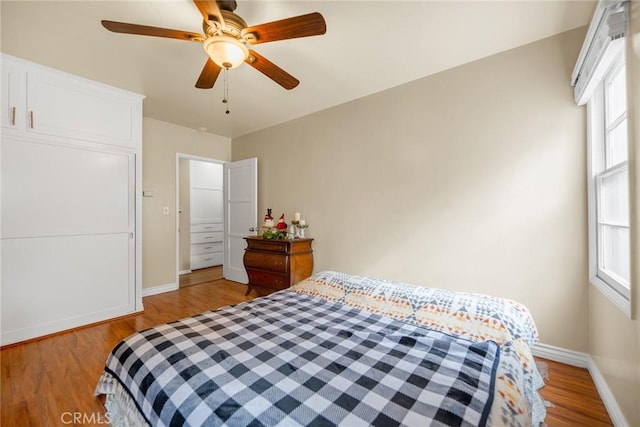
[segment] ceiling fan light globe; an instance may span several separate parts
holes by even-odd
[[[230,69],[238,67],[246,60],[249,55],[249,50],[245,45],[233,37],[225,36],[213,36],[204,41],[203,47],[211,59],[219,66],[223,68]]]

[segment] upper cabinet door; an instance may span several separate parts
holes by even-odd
[[[41,134],[78,139],[86,141],[136,147],[139,131],[135,127],[140,114],[141,102],[132,102],[118,93],[114,95],[114,90],[94,83],[90,84],[79,79],[36,70],[27,72],[27,131]]]
[[[135,148],[141,146],[142,134],[141,124],[143,96],[95,82],[60,71],[4,54],[0,53],[2,83],[1,102],[1,124],[3,129],[16,136],[42,137],[51,140],[49,137],[69,143],[76,141],[105,144]]]
[[[25,121],[26,113],[25,109],[26,79],[26,72],[3,58],[1,66],[2,71],[1,102],[1,126],[4,128],[25,129]]]

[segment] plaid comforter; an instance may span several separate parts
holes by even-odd
[[[117,345],[109,357],[95,394],[119,394],[123,399],[133,403],[146,422],[154,426],[201,425],[267,425],[346,425],[400,425],[481,426],[485,424],[492,404],[496,369],[500,348],[492,341],[477,343],[321,298],[283,290],[268,297],[206,313],[136,333]]]

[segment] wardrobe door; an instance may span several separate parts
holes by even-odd
[[[2,180],[2,345],[133,312],[135,308],[135,154],[5,138],[1,145]]]

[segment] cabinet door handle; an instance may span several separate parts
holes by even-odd
[[[205,258],[205,261],[210,261],[214,258]]]
[[[204,247],[205,250],[212,249],[212,247],[208,246],[210,247]]]
[[[210,226],[205,226],[204,229],[211,229],[214,227]]]
[[[30,128],[33,129],[34,127],[34,116],[33,111],[30,111]]]
[[[16,106],[12,107],[11,120],[11,125],[15,125],[16,123]]]

